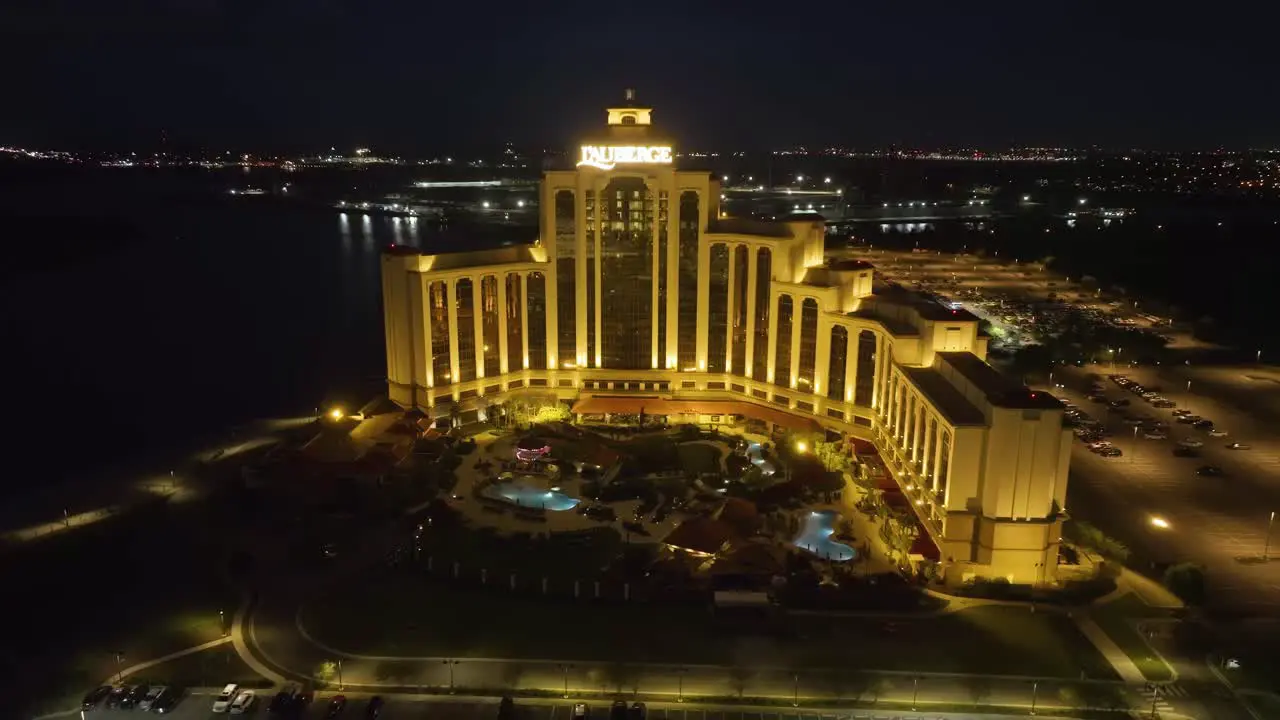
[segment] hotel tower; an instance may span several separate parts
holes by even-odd
[[[825,258],[823,218],[802,213],[770,222],[728,218],[721,210],[719,181],[708,172],[678,170],[672,143],[628,93],[626,104],[607,109],[607,124],[580,147],[576,169],[543,174],[538,235],[525,245],[434,255],[395,245],[382,254],[382,281],[389,395],[398,405],[445,417],[456,404],[466,416],[522,394],[555,395],[583,417],[641,413],[675,422],[722,423],[750,420],[767,428],[822,431],[875,446],[891,482],[920,520],[926,555],[940,562],[950,583],[974,577],[1002,577],[1019,584],[1055,581],[1071,439],[1059,400],[1010,381],[985,363],[987,342],[974,315],[904,291],[873,292],[874,267],[864,261]]]

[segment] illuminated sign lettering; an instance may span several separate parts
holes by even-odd
[[[668,146],[581,146],[581,158],[576,165],[593,167],[603,170],[613,170],[617,165],[628,164],[671,164],[673,160],[672,148]]]

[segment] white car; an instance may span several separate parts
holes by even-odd
[[[239,693],[231,703],[229,712],[232,714],[244,714],[250,711],[256,698],[255,693],[251,690],[244,690]]]
[[[167,688],[164,686],[152,686],[144,698],[140,701],[138,706],[140,710],[146,711],[150,711],[158,698]]]
[[[1164,432],[1152,430],[1144,433],[1143,436],[1145,439],[1154,440],[1160,440],[1167,439],[1168,435]]]
[[[1224,437],[1228,436],[1228,432],[1222,429],[1218,428],[1213,428],[1208,431],[1208,435],[1212,437]]]
[[[1204,444],[1202,440],[1195,438],[1187,438],[1177,442],[1180,446],[1188,448],[1201,448]]]
[[[215,699],[212,706],[212,712],[219,713],[227,712],[233,702],[236,698],[239,687],[233,683],[226,685]]]

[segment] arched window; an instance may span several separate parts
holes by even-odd
[[[845,379],[848,350],[848,332],[846,328],[836,324],[831,330],[830,349],[828,368],[828,398],[842,402],[845,398]]]

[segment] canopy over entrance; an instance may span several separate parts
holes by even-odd
[[[821,426],[814,420],[785,411],[748,402],[703,400],[667,400],[655,397],[637,397],[593,396],[578,400],[571,409],[575,415],[628,414],[638,415],[642,411],[649,416],[665,416],[672,420],[681,421],[683,416],[694,416],[688,422],[696,422],[699,415],[740,415],[799,431],[821,431]]]

